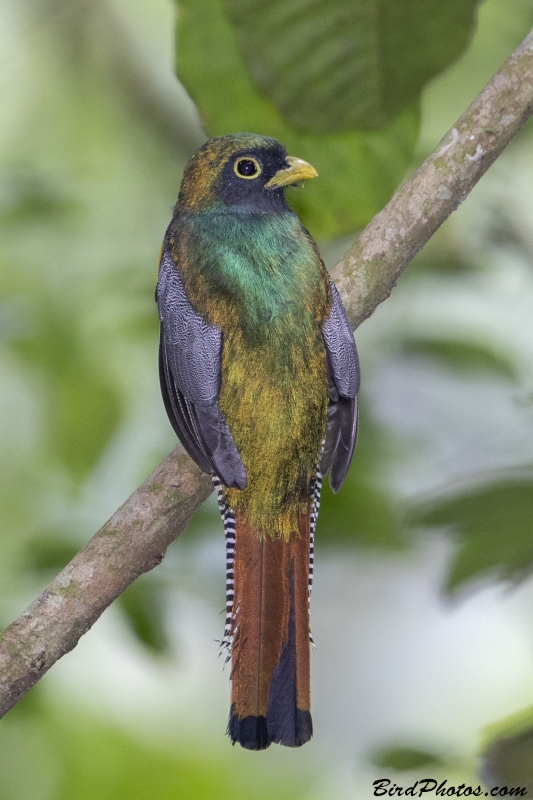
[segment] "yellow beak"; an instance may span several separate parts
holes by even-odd
[[[286,160],[288,165],[285,169],[279,170],[265,185],[266,188],[277,188],[297,184],[314,178],[318,176],[317,170],[307,162],[298,158],[289,156]]]

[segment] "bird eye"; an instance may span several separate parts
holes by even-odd
[[[252,179],[257,177],[261,172],[261,168],[259,163],[255,158],[247,157],[243,157],[238,159],[237,159],[234,165],[234,170],[238,177],[246,179]]]

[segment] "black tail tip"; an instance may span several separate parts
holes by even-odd
[[[239,743],[243,748],[251,750],[264,750],[273,742],[289,747],[299,747],[308,742],[313,734],[312,716],[308,710],[296,709],[296,717],[291,725],[269,724],[264,716],[250,716],[240,719],[232,707],[228,724],[227,734],[231,737],[232,744]]]
[[[232,744],[239,743],[243,748],[251,750],[261,750],[265,749],[270,745],[271,741],[267,731],[266,718],[263,716],[249,716],[241,718],[231,709],[227,732],[231,739]]]

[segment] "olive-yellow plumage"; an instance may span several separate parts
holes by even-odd
[[[229,506],[244,511],[254,531],[261,536],[282,537],[287,541],[298,534],[298,512],[302,480],[308,482],[315,471],[326,426],[328,395],[325,348],[320,329],[329,312],[331,300],[325,269],[295,215],[248,214],[234,223],[224,210],[185,215],[171,239],[171,253],[180,267],[186,293],[193,308],[201,312],[205,319],[222,330],[224,341],[221,366],[221,389],[219,402],[248,474],[247,488],[224,490]]]

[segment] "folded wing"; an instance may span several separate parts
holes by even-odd
[[[159,368],[163,399],[169,419],[178,437],[189,454],[204,471],[216,474],[226,486],[243,489],[246,485],[246,471],[228,426],[218,404],[221,380],[222,331],[210,324],[194,310],[188,300],[178,268],[165,244],[162,255],[156,296],[161,324],[160,333]]]
[[[360,374],[358,357],[352,330],[338,292],[333,282],[329,278],[333,299],[332,309],[328,318],[321,328],[326,347],[329,384],[329,397],[328,416],[325,443],[320,465],[320,470],[323,476],[330,469],[330,486],[335,493],[339,490],[345,478],[352,459],[356,441],[358,416],[357,393],[359,388]]]

